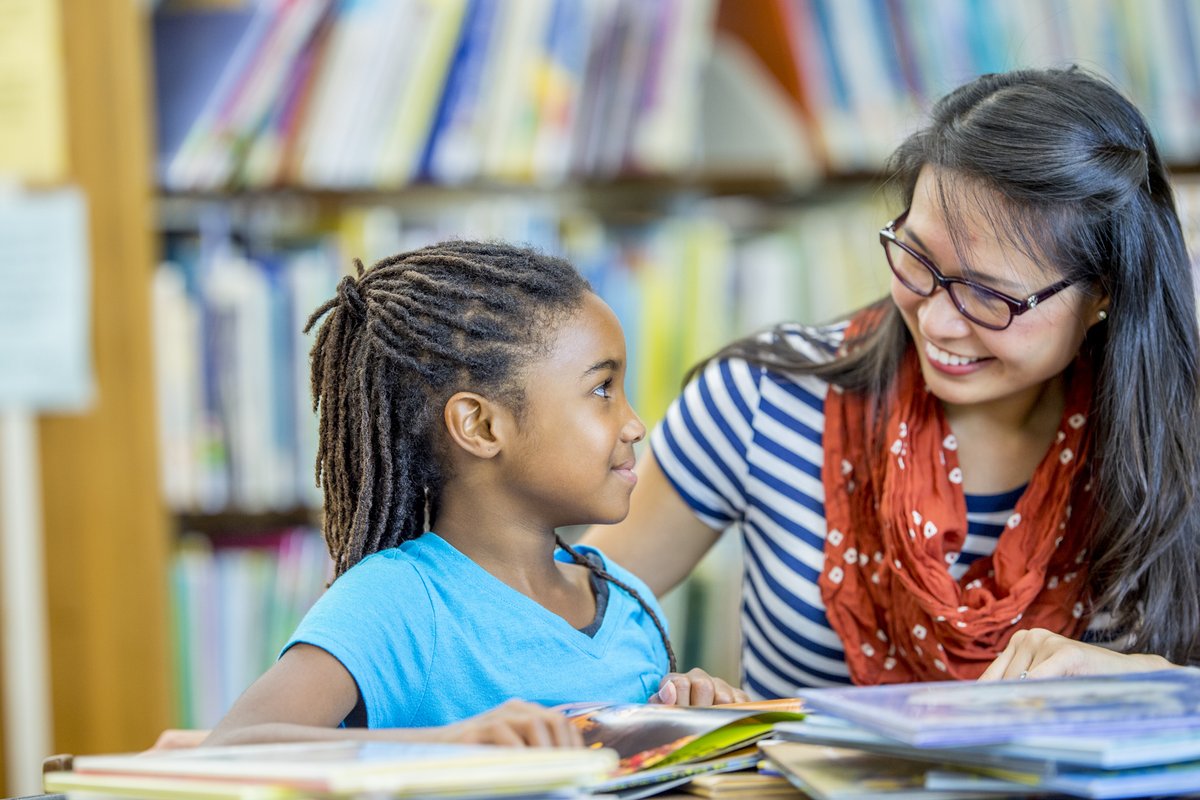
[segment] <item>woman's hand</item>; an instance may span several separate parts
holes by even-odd
[[[711,676],[702,669],[695,668],[685,673],[670,673],[662,679],[657,693],[650,698],[650,702],[665,705],[680,705],[707,706],[735,702],[746,702],[749,698],[745,692],[732,686],[722,679]]]
[[[581,732],[564,714],[527,701],[511,699],[491,710],[459,722],[429,731],[428,740],[460,743],[550,747],[580,747],[584,744]]]
[[[1160,656],[1149,654],[1125,654],[1071,639],[1044,629],[1035,629],[1015,631],[1006,647],[981,676],[979,680],[1018,679],[1149,671],[1170,668],[1176,666]]]

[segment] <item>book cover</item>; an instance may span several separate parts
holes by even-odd
[[[1128,735],[1165,729],[1200,729],[1200,669],[1182,668],[1155,672],[987,683],[969,682],[939,682],[807,690],[800,694],[812,708],[856,723],[867,729],[918,746],[997,744],[1030,734]]]
[[[382,792],[392,796],[533,793],[586,785],[606,776],[616,765],[616,754],[606,749],[517,748],[507,747],[374,741],[271,744],[156,751],[138,754],[83,756],[74,759],[72,778],[47,779],[47,788],[73,780],[76,790],[94,778],[112,794],[123,794],[125,778],[132,789],[152,779],[177,779],[177,787],[187,788],[189,779],[235,786],[279,787],[300,792],[339,795]]]

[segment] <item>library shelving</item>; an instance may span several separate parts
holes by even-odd
[[[1184,169],[1178,185],[1193,242],[1200,240],[1200,185],[1188,165],[1200,164],[1200,130],[1187,121],[1200,105],[1200,7],[1168,0],[924,2],[913,0],[413,0],[382,2],[294,0],[210,4],[165,1],[151,18],[158,131],[154,209],[163,257],[151,284],[161,487],[180,536],[173,563],[178,720],[205,726],[273,654],[281,627],[242,628],[258,650],[219,634],[216,586],[246,578],[233,592],[240,599],[270,592],[262,553],[315,521],[320,498],[312,484],[313,422],[308,396],[303,317],[328,296],[355,257],[366,262],[447,237],[505,238],[566,255],[620,316],[631,346],[631,396],[648,424],[661,416],[689,365],[735,336],[784,319],[816,322],[880,296],[888,285],[874,234],[888,216],[876,179],[887,153],[919,120],[930,99],[980,72],[1077,62],[1108,75],[1147,111],[1171,161]],[[684,659],[736,674],[736,616],[726,637],[705,640],[680,599],[670,609]],[[694,608],[736,603],[737,553],[725,549],[685,593]]]

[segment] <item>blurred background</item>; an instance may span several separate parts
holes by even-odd
[[[571,258],[622,319],[631,350],[631,398],[648,425],[660,419],[688,367],[732,338],[783,320],[820,322],[879,297],[889,284],[875,233],[893,214],[878,180],[885,158],[940,94],[981,73],[1027,66],[1083,65],[1110,78],[1143,108],[1170,163],[1192,251],[1200,240],[1200,0],[9,0],[0,0],[0,515],[3,526],[3,778],[10,794],[33,791],[43,755],[143,749],[166,727],[209,727],[268,664],[329,577],[312,472],[315,441],[302,322],[353,265],[451,237],[504,238]],[[726,535],[689,581],[665,599],[679,660],[737,680],[741,560],[737,538]]]

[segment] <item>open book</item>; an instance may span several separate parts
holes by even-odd
[[[744,769],[755,766],[761,757],[754,744],[771,733],[777,723],[801,721],[804,717],[795,699],[708,707],[692,707],[626,704],[580,704],[561,707],[581,730],[589,747],[614,749],[620,759],[617,769],[608,778],[588,787],[593,792],[617,793],[625,800],[630,800],[659,792],[703,774]]]
[[[126,797],[185,800],[214,797],[229,800],[286,800],[313,795],[348,796],[375,794],[396,797],[420,796],[473,797],[506,794],[534,795],[591,785],[611,773],[618,760],[611,750],[529,748],[371,741],[295,743],[185,749],[121,755],[83,756],[75,758],[72,771],[46,773],[43,786],[47,792],[81,792]]]

